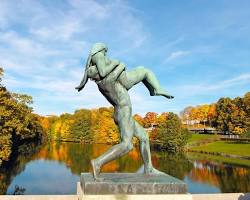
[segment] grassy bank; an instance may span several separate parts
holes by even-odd
[[[190,150],[202,152],[215,153],[221,153],[234,155],[250,157],[250,144],[248,143],[239,143],[228,141],[217,141],[209,143],[199,146],[191,147]]]
[[[189,144],[196,143],[205,142],[212,139],[218,139],[219,137],[218,135],[214,135],[202,134],[192,134],[191,138],[189,138],[188,143]]]
[[[192,136],[189,140],[187,145],[188,153],[188,158],[190,159],[207,160],[214,161],[220,163],[225,163],[241,165],[246,166],[250,166],[250,153],[250,143],[240,143],[236,141],[225,141],[219,140],[219,136],[215,135],[196,134],[192,134]]]

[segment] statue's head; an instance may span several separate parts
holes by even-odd
[[[103,52],[105,56],[108,49],[107,46],[103,43],[95,43],[92,47],[90,52],[91,56],[92,56],[97,53],[103,51]]]

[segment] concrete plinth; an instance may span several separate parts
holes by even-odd
[[[134,173],[102,173],[100,177],[105,179],[98,182],[93,179],[93,175],[89,173],[81,173],[81,187],[83,195],[90,195],[113,194],[161,194],[183,194],[187,193],[187,189],[186,184],[182,181],[167,174],[163,175],[149,175]]]

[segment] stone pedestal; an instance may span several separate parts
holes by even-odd
[[[182,181],[178,179],[166,174],[160,175],[149,175],[134,173],[103,173],[99,176],[105,180],[98,182],[93,179],[93,175],[90,173],[82,173],[81,176],[81,181],[80,179],[82,194],[85,195],[95,195],[112,194],[112,195],[131,194],[183,194],[187,193],[187,189],[186,184]]]

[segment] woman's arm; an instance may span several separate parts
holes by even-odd
[[[124,63],[120,63],[111,73],[107,75],[106,80],[109,81],[116,81],[121,74],[125,69],[125,65]]]
[[[87,72],[85,72],[82,80],[80,84],[78,84],[80,85],[74,88],[79,91],[77,92],[79,92],[83,89],[87,82],[88,81]]]
[[[99,52],[94,55],[93,54],[92,61],[96,64],[100,77],[103,78],[105,77],[118,66],[120,62],[116,60],[112,60],[112,62],[106,63],[106,60],[104,54],[101,52]]]
[[[99,81],[100,79],[100,77],[96,66],[94,65],[93,65],[89,67],[87,71],[88,77],[92,79],[92,80]]]

